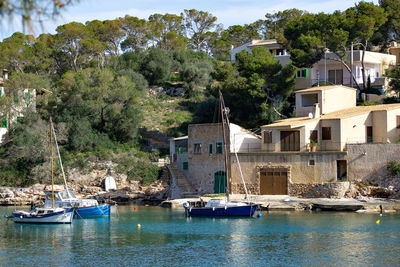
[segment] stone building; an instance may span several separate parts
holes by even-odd
[[[171,162],[176,165],[186,178],[191,185],[200,193],[225,193],[226,180],[224,162],[224,141],[222,127],[222,123],[209,123],[207,124],[191,124],[188,128],[188,137],[170,139],[170,152]],[[231,123],[229,129],[226,129],[227,141],[231,156],[235,153],[260,150],[261,146],[261,137],[237,125]]]
[[[296,91],[296,117],[278,121],[272,124],[261,126],[261,138],[236,125],[232,125],[228,140],[230,149],[230,159],[231,183],[232,193],[244,193],[241,173],[250,194],[284,194],[298,195],[319,185],[331,188],[344,187],[350,185],[346,181],[370,181],[387,174],[386,165],[389,160],[400,160],[400,104],[393,104],[369,106],[356,106],[356,90],[345,86],[325,86]],[[189,133],[187,139],[187,151],[181,155],[175,156],[189,183],[201,193],[220,193],[225,185],[221,183],[225,177],[222,152],[223,138],[220,124],[199,124],[189,126]]]

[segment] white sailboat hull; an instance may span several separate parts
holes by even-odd
[[[24,212],[19,211],[13,213],[14,221],[16,223],[29,223],[50,224],[69,224],[72,222],[73,216],[73,211],[74,210],[70,209],[69,210],[65,210],[57,212],[54,212],[42,215],[35,215],[34,213]]]

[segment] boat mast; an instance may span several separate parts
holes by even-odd
[[[52,208],[54,208],[54,198],[55,200],[54,193],[54,183],[53,166],[53,156],[52,139],[52,122],[50,117],[50,144],[51,160],[51,172],[52,188]]]
[[[56,135],[53,124],[51,123],[51,127],[54,135],[55,145],[56,143],[56,148],[60,164],[65,186],[69,199],[71,198],[66,181],[65,173],[63,167],[62,160],[60,154],[58,145],[56,137]],[[50,121],[52,122],[51,119],[50,117]]]
[[[222,94],[223,93],[219,92],[220,103],[221,117],[222,127],[224,146],[224,156],[225,162],[226,182],[226,193],[227,201],[229,201],[230,185],[230,174],[228,166],[228,147],[226,135],[225,130],[225,116],[227,116],[224,103],[223,100]]]

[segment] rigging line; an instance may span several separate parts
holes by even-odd
[[[71,204],[71,196],[67,186],[65,174],[63,166],[62,161],[59,150],[58,143],[56,137],[54,126],[50,117],[51,125],[51,126],[53,133],[55,142],[58,156],[60,164],[63,177],[64,181],[64,183],[69,199]]]

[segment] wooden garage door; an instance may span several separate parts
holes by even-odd
[[[265,195],[286,195],[288,194],[287,185],[288,178],[287,177],[287,169],[281,168],[265,168],[260,170],[260,194]]]

